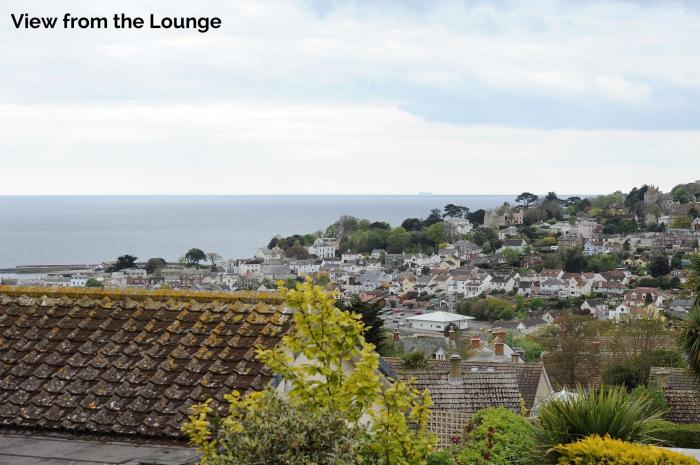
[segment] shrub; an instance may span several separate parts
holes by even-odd
[[[429,455],[427,459],[426,465],[455,465],[455,461],[451,452],[444,450],[442,451],[436,452]]]
[[[700,449],[700,424],[691,424],[681,425],[663,421],[660,429],[653,434],[654,438],[666,446],[672,447]]]
[[[418,369],[427,367],[428,363],[423,353],[419,351],[415,351],[411,352],[407,352],[401,356],[404,367],[410,369]]]
[[[504,408],[487,408],[476,413],[472,419],[471,431],[466,434],[463,448],[458,454],[459,463],[486,463],[496,465],[521,464],[534,464],[533,452],[535,445],[531,424],[524,418]]]
[[[263,391],[255,409],[250,408],[250,399],[241,399],[234,395],[231,400],[229,416],[227,419],[212,417],[212,423],[230,421],[235,418],[237,428],[216,427],[212,428],[219,447],[218,452],[209,451],[206,455],[206,464],[217,465],[237,464],[244,465],[251,465],[263,463],[282,463],[290,465],[305,465],[311,463],[322,463],[330,465],[354,465],[360,451],[363,434],[362,428],[350,426],[340,412],[331,410],[321,411],[311,411],[294,405],[280,398],[273,391]]]
[[[540,451],[555,458],[558,445],[571,443],[591,435],[608,436],[616,439],[639,442],[654,442],[652,435],[660,426],[660,419],[662,412],[652,409],[653,400],[646,395],[630,396],[623,387],[603,387],[592,389],[587,395],[580,387],[574,395],[545,403],[539,410],[538,425],[535,435]]]
[[[557,465],[693,465],[697,465],[697,461],[690,457],[665,449],[648,445],[630,443],[608,437],[601,437],[597,435],[593,435],[579,441],[557,447],[560,457]]]
[[[646,396],[649,400],[649,405],[651,412],[665,412],[669,410],[669,405],[664,393],[662,390],[656,388],[652,388],[641,385],[633,389],[630,394],[634,397]]]

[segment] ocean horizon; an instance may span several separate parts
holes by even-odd
[[[144,260],[156,256],[173,262],[193,247],[217,253],[226,258],[244,258],[252,256],[274,236],[322,231],[344,214],[376,221],[387,221],[393,226],[399,226],[406,217],[425,218],[432,208],[441,208],[450,203],[466,206],[472,210],[494,208],[506,201],[513,203],[516,195],[431,195],[123,195],[59,196],[0,196],[0,269],[34,265],[97,264],[127,253]]]

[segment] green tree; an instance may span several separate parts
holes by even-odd
[[[583,272],[586,268],[587,262],[586,258],[583,254],[583,250],[580,248],[570,248],[563,250],[561,254],[563,266],[566,272]]]
[[[443,223],[436,223],[429,226],[426,230],[426,237],[435,244],[437,245],[445,240],[445,233],[444,235],[445,229]]]
[[[137,257],[128,254],[122,255],[124,256],[119,256],[116,261],[109,269],[111,272],[119,271],[124,269],[133,268],[137,259]]]
[[[145,266],[147,273],[151,274],[155,273],[166,266],[166,262],[163,258],[159,258],[149,258]]]
[[[205,260],[207,257],[205,253],[200,249],[196,248],[192,248],[186,253],[184,257],[185,263],[189,266],[198,266],[200,261]]]
[[[524,192],[519,195],[515,199],[517,203],[521,204],[523,207],[528,208],[536,203],[539,198],[537,195],[528,192]]]
[[[387,237],[386,241],[387,251],[393,254],[398,253],[402,253],[410,247],[411,243],[411,234],[406,231],[403,227],[398,227],[391,230]]]
[[[649,271],[652,276],[656,278],[656,277],[663,276],[669,273],[671,270],[667,257],[663,255],[655,255],[651,260],[649,266]]]
[[[687,360],[690,369],[700,378],[700,303],[696,303],[682,323],[680,335],[679,337],[681,348]]]
[[[673,229],[688,229],[690,228],[692,223],[691,219],[687,216],[680,216],[678,217],[673,219],[670,226]]]
[[[672,190],[672,195],[673,201],[678,202],[682,204],[687,204],[690,200],[690,196],[687,190],[682,186],[678,186]]]
[[[401,227],[405,229],[403,230],[410,231],[420,231],[422,228],[422,222],[420,219],[416,218],[407,218],[402,222]]]
[[[398,380],[388,386],[384,385],[379,373],[379,358],[372,345],[366,342],[363,336],[364,328],[359,315],[338,309],[332,296],[308,280],[293,290],[281,288],[281,293],[292,314],[295,330],[285,335],[279,347],[258,351],[258,357],[272,373],[278,375],[286,393],[288,404],[307,414],[321,417],[330,412],[340,416],[349,428],[365,428],[364,438],[359,446],[364,462],[376,465],[422,465],[435,445],[434,437],[427,433],[426,426],[431,401],[427,391],[420,393],[408,383]],[[244,429],[242,420],[264,409],[267,400],[264,394],[257,393],[241,398],[235,395],[227,396],[231,406],[229,415],[218,421],[207,403],[196,406],[184,428],[193,444],[203,453],[202,461],[208,465],[239,465],[233,458],[241,445],[237,443],[238,434]],[[278,461],[264,462],[257,461],[249,463],[283,463]],[[367,417],[371,421],[365,426]]]
[[[356,297],[348,301],[340,302],[338,306],[341,310],[345,310],[360,316],[362,322],[365,328],[364,338],[366,342],[373,344],[378,350],[383,341],[383,328],[384,320],[380,318],[379,314],[382,310],[385,302],[384,299],[364,301]]]
[[[442,222],[443,220],[441,212],[439,209],[432,209],[430,212],[429,216],[423,221],[423,225],[424,227],[428,227],[434,224]]]
[[[101,281],[95,278],[89,278],[86,282],[85,287],[90,288],[103,288],[105,284]]]

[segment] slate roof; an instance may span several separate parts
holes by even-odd
[[[192,404],[212,398],[215,408],[224,408],[223,395],[234,390],[242,392],[263,389],[272,377],[255,358],[255,345],[275,346],[290,327],[290,317],[280,309],[281,302],[276,295],[184,293],[171,291],[139,292],[94,290],[18,289],[0,287],[0,426],[12,428],[49,429],[69,432],[181,438],[180,428]]]
[[[402,379],[416,378],[416,386],[420,389],[429,389],[435,403],[434,391],[441,393],[442,398],[451,400],[443,402],[443,409],[458,409],[473,413],[468,406],[470,405],[501,406],[512,409],[514,399],[518,408],[513,411],[520,412],[520,398],[522,397],[528,410],[533,407],[539,383],[544,367],[541,362],[533,363],[495,363],[470,360],[462,360],[460,364],[463,379],[470,386],[461,391],[463,395],[473,399],[466,399],[460,403],[453,400],[447,394],[451,395],[455,392],[454,388],[447,388],[442,384],[448,384],[449,360],[428,360],[428,367],[424,369],[407,369],[400,358],[386,357],[382,359],[385,365],[391,368],[390,376],[394,375]],[[476,385],[480,385],[481,392],[471,389]],[[436,409],[442,408],[436,405]]]
[[[693,374],[687,370],[682,368],[652,367],[650,370],[649,384],[659,386],[659,373],[663,370],[669,373],[666,387],[664,391],[670,410],[665,416],[666,419],[675,423],[684,424],[693,424],[700,423],[700,382],[694,378]]]

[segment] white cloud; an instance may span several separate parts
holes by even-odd
[[[697,166],[695,148],[700,146],[700,131],[598,131],[519,129],[489,126],[461,126],[430,122],[388,106],[338,105],[292,105],[278,102],[234,101],[216,104],[179,105],[39,106],[0,106],[0,154],[13,153],[12,159],[5,159],[0,194],[186,193],[209,194],[292,193],[413,193],[420,192],[482,194],[549,189],[565,192],[597,193],[653,181],[667,188],[684,179]],[[664,170],[658,170],[659,160],[663,160]]]

